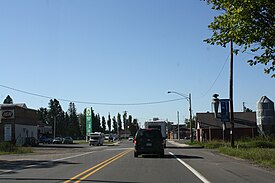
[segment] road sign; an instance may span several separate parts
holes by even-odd
[[[91,134],[89,133],[92,133],[92,108],[86,108],[86,134],[87,136]]]
[[[220,99],[221,109],[221,121],[224,122],[228,122],[230,121],[229,106],[229,99]]]

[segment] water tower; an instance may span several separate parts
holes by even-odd
[[[274,134],[275,125],[274,110],[274,102],[269,99],[268,97],[264,96],[263,95],[259,101],[258,100],[257,107],[257,114],[256,112],[257,118],[257,125],[259,128],[262,134],[267,135],[271,135],[272,133]]]

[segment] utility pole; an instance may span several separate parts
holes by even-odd
[[[193,141],[193,137],[192,124],[192,114],[191,101],[191,93],[189,93],[189,105],[190,109],[189,107],[190,115],[190,132],[191,138],[190,136],[191,140],[191,144]]]
[[[178,125],[178,140],[180,140],[180,135],[179,122],[179,111],[177,111]]]
[[[230,109],[230,115],[231,131],[230,130],[231,137],[231,147],[234,147],[234,118],[233,101],[233,42],[231,39],[230,46],[230,80],[229,93]]]

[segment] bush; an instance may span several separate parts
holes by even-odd
[[[29,153],[33,152],[31,148],[29,147],[18,147],[14,145],[9,142],[0,142],[0,154],[18,154]]]
[[[3,152],[13,152],[15,150],[15,146],[8,142],[0,142],[0,151]]]

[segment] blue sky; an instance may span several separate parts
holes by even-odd
[[[216,14],[204,1],[196,0],[142,0],[138,1],[126,0],[58,0],[5,0],[0,0],[0,60],[1,64],[0,81],[0,102],[8,95],[12,96],[14,103],[26,103],[29,108],[37,109],[48,106],[49,99],[31,95],[6,88],[5,86],[32,93],[55,98],[93,103],[130,104],[155,102],[171,100],[181,98],[175,94],[166,94],[170,90],[186,94],[191,93],[193,113],[211,111],[211,101],[213,93],[219,93],[221,98],[229,98],[229,49],[206,44],[203,40],[211,36],[211,31],[208,26]],[[250,108],[255,110],[256,103],[264,94],[274,101],[275,80],[263,73],[263,65],[251,67],[245,61],[253,56],[245,53],[234,57],[234,111],[241,111],[243,102]],[[85,107],[93,107],[94,111],[102,116],[107,116],[109,112],[113,116],[126,111],[142,123],[146,120],[156,117],[173,121],[177,121],[177,111],[179,111],[181,123],[188,115],[188,102],[184,100],[152,105],[93,105],[76,103],[77,111],[82,113]],[[65,101],[60,101],[64,111],[67,111],[69,104]]]

